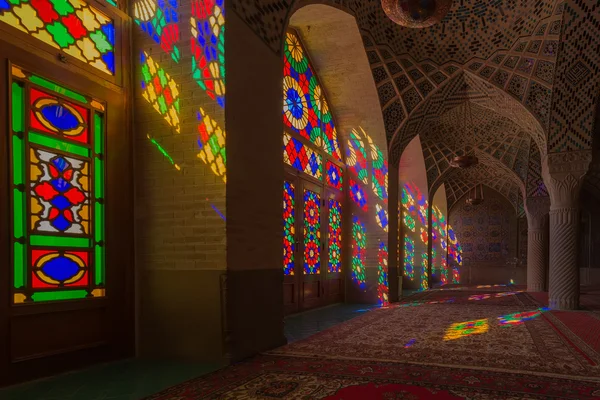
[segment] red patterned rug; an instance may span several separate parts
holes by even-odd
[[[208,399],[244,400],[257,399],[321,399],[344,400],[408,399],[412,400],[429,399],[439,400],[462,399],[492,400],[503,399],[598,399],[600,395],[600,384],[589,382],[545,376],[467,369],[455,369],[446,367],[393,363],[270,356],[264,355],[173,387],[150,397],[146,400],[185,400]]]

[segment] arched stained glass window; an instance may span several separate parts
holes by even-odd
[[[297,33],[289,31],[286,37],[284,48],[284,70],[283,93],[284,98],[283,111],[284,124],[293,131],[323,150],[329,155],[333,156],[338,161],[342,160],[336,129],[331,110],[323,89],[315,73],[305,49]]]

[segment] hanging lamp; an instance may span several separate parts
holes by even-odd
[[[473,189],[469,196],[466,200],[466,203],[475,206],[482,204],[484,200],[483,185],[479,185],[480,191],[480,195],[478,198],[477,193],[477,184]]]
[[[453,0],[381,0],[382,7],[387,16],[395,23],[408,28],[426,28],[442,21],[442,20],[450,10],[453,4]]]

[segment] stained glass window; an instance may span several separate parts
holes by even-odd
[[[336,129],[334,124],[333,117],[323,90],[297,34],[290,31],[286,36],[284,47],[284,69],[283,92],[284,99],[283,108],[283,119],[286,126],[321,148],[328,154],[341,161],[341,156]]]
[[[428,254],[429,253],[425,252],[421,254],[421,289],[424,290],[428,289],[429,285],[428,281],[429,276],[428,269]]]
[[[283,138],[283,150],[284,162],[302,172],[306,173],[315,178],[321,180],[322,178],[322,156],[313,150],[309,148],[293,137],[285,132]]]
[[[200,150],[198,156],[204,163],[208,164],[215,175],[221,177],[226,183],[226,149],[225,144],[226,134],[220,127],[215,120],[210,117],[201,107],[197,114],[197,118],[199,122],[198,127],[198,132],[199,136],[198,143]]]
[[[363,291],[366,287],[366,277],[365,273],[366,251],[367,240],[365,227],[364,225],[357,216],[353,216],[352,235],[352,262],[351,266],[352,272],[352,279]]]
[[[180,122],[179,118],[180,108],[179,90],[178,86],[168,73],[155,62],[146,52],[141,51],[141,65],[142,77],[141,86],[143,91],[142,95],[153,107],[171,126],[175,128],[176,132],[180,134]]]
[[[295,188],[293,183],[285,181],[284,183],[283,198],[283,222],[284,228],[283,253],[284,275],[294,275],[295,238]]]
[[[328,185],[340,190],[344,189],[343,188],[343,174],[342,169],[332,162],[327,160],[326,165],[326,170],[327,174],[326,178],[326,182]]]
[[[0,20],[83,62],[111,75],[115,73],[115,30],[113,20],[103,13],[82,0],[0,0]]]
[[[350,134],[350,139],[348,140],[347,157],[346,161],[349,168],[362,183],[368,184],[367,155],[363,139],[360,137],[367,137],[367,134],[360,127],[359,130],[353,129]]]
[[[180,51],[176,45],[180,39],[178,9],[177,0],[138,0],[133,5],[134,21],[151,38],[176,62],[180,61]]]
[[[321,228],[320,213],[320,195],[310,190],[305,189],[304,192],[304,274],[320,274],[320,232]]]
[[[225,99],[225,48],[224,44],[225,32],[225,17],[224,0],[192,0],[191,34],[192,70],[193,78],[206,93],[222,107],[224,107]]]
[[[341,272],[342,266],[341,259],[342,237],[342,231],[341,227],[342,221],[342,208],[341,203],[333,199],[329,199],[328,205],[329,213],[328,242],[328,254],[329,258],[328,267],[328,272],[335,273]]]
[[[12,71],[11,127],[13,232],[12,245],[14,254],[13,267],[13,302],[18,303],[74,299],[103,296],[105,283],[104,214],[104,107],[98,102],[13,66]]]
[[[349,180],[350,188],[350,196],[354,203],[364,211],[368,211],[367,199],[367,195],[359,184],[352,179]]]
[[[384,242],[380,242],[378,253],[378,296],[379,304],[384,306],[388,305],[388,295],[389,291],[388,280],[388,252],[387,247]]]

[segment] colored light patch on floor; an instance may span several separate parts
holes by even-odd
[[[465,337],[480,334],[486,333],[489,329],[489,325],[487,319],[479,319],[481,320],[476,320],[457,323],[451,325],[446,331],[444,337],[444,341],[456,340]]]
[[[511,326],[520,325],[527,321],[532,320],[541,316],[543,312],[549,311],[549,308],[540,308],[540,309],[533,311],[513,313],[498,317],[498,321],[500,325],[504,327]]]

